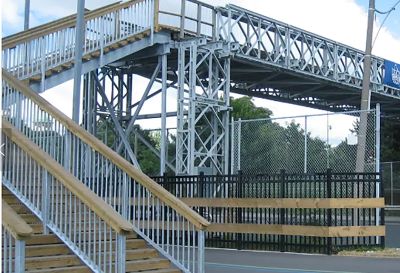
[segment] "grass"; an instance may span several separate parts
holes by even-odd
[[[355,249],[351,250],[347,250],[339,251],[337,255],[342,256],[352,256],[371,257],[377,257],[396,258],[400,258],[400,248],[387,248],[371,247],[365,248],[367,247],[362,247]]]

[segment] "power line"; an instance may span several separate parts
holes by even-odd
[[[375,12],[379,13],[380,14],[386,14],[386,15],[379,28],[373,42],[372,47],[373,48],[374,46],[381,29],[391,13],[392,12],[396,9],[397,5],[400,4],[400,0],[396,2],[392,8],[385,12],[380,11],[376,9],[375,8]]]

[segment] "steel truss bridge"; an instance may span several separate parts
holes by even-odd
[[[230,93],[235,93],[332,111],[347,111],[359,109],[360,103],[364,55],[361,51],[234,5],[216,7],[194,0],[181,1],[143,0],[118,3],[87,12],[85,16],[85,38],[82,45],[83,101],[80,107],[83,114],[82,124],[89,132],[99,135],[99,120],[110,122],[115,140],[113,147],[135,164],[139,164],[134,151],[129,143],[129,136],[138,133],[134,126],[139,118],[160,117],[162,126],[160,149],[150,147],[161,159],[161,173],[168,168],[179,174],[194,174],[201,168],[212,173],[228,173],[228,165],[230,109],[229,100]],[[73,79],[74,68],[76,20],[75,16],[71,16],[7,37],[3,38],[3,67],[20,80],[27,82],[34,90],[41,92],[67,81]],[[399,116],[400,90],[382,84],[385,71],[383,58],[373,57],[371,73],[371,104],[380,103],[383,113],[388,116]],[[177,116],[176,162],[168,162],[166,155],[166,116]],[[154,115],[140,115],[145,102],[155,96],[161,96],[161,106],[154,105]],[[177,106],[176,112],[166,112],[167,94],[172,88],[176,89]],[[148,86],[137,85],[133,79],[134,74],[149,78]],[[133,92],[140,94],[141,99],[133,101]],[[146,145],[151,146],[144,138],[139,136]]]

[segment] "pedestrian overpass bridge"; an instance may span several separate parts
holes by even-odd
[[[201,168],[210,168],[215,173],[228,173],[230,93],[236,93],[333,111],[355,110],[359,108],[363,73],[362,66],[364,55],[361,51],[236,6],[215,7],[195,0],[182,1],[137,0],[113,4],[85,13],[84,40],[76,41],[76,16],[72,15],[7,37],[2,38],[3,89],[2,93],[3,129],[12,161],[5,164],[3,184],[28,207],[43,224],[43,232],[49,229],[71,248],[83,263],[94,272],[134,272],[136,268],[153,272],[177,272],[161,259],[157,259],[155,269],[145,263],[138,267],[134,260],[141,258],[150,259],[148,250],[129,252],[125,247],[136,235],[128,234],[131,229],[183,272],[204,272],[204,230],[209,223],[132,166],[140,167],[129,141],[129,135],[135,134],[134,125],[139,118],[145,118],[140,112],[145,102],[154,96],[161,95],[161,106],[152,106],[157,113],[151,116],[161,118],[162,129],[160,151],[155,151],[161,159],[162,171],[167,167],[179,174],[193,174]],[[74,78],[75,62],[82,62],[83,88],[81,105],[73,105],[81,109],[83,130],[32,91],[42,92]],[[384,84],[385,60],[373,56],[371,75],[371,104],[380,103],[384,114],[390,116],[399,114],[400,90]],[[174,164],[166,160],[166,116],[177,116],[176,145],[176,158]],[[93,137],[99,133],[100,121],[110,122],[116,140],[111,147],[129,161],[121,157]],[[167,94],[172,88],[177,90],[177,112],[166,112]],[[73,226],[72,220],[83,213],[95,222],[87,228]],[[131,75],[140,75],[149,79],[147,86],[136,85]],[[108,256],[98,257],[92,253],[109,243]],[[158,220],[162,210],[172,217],[160,227]],[[183,241],[171,241],[165,246],[164,235],[173,237],[177,233]],[[104,194],[113,192],[109,198],[96,198],[87,188]],[[46,187],[37,187],[35,178],[43,176]],[[127,199],[126,192],[132,192],[141,205]],[[141,99],[135,102],[131,94],[140,90]],[[41,176],[31,176],[27,170],[40,171]],[[116,188],[107,190],[107,183],[113,182]],[[82,51],[82,60],[76,59],[75,53]],[[92,235],[95,228],[100,228],[98,237]],[[29,187],[18,183],[24,178]],[[73,209],[64,213],[64,205]],[[53,198],[46,200],[50,190]],[[112,213],[112,209],[119,210],[120,214]],[[19,247],[16,255],[24,252]],[[122,208],[138,209],[133,212]],[[133,186],[126,181],[135,181]]]

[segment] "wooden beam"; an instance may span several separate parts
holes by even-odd
[[[323,209],[332,208],[384,208],[384,198],[306,198],[253,198],[255,199],[247,198],[180,198],[184,203],[191,207],[214,207],[237,208],[319,208]]]
[[[28,139],[13,127],[7,120],[3,119],[2,131],[9,139],[17,144],[17,146],[23,150],[44,168],[70,191],[83,203],[96,213],[99,217],[112,227],[117,233],[126,234],[133,232],[133,225],[120,216],[111,206],[106,203],[73,175],[67,171],[44,151],[34,143]]]
[[[43,98],[34,92],[25,84],[19,81],[3,68],[2,71],[3,80],[6,81],[9,86],[11,86],[33,101],[41,109],[48,113],[63,125],[76,136],[89,145],[93,149],[109,160],[129,176],[147,189],[162,202],[174,209],[179,214],[195,225],[199,229],[205,229],[210,223],[205,219],[195,212],[187,205],[165,189],[126,160],[113,150],[107,146],[100,140],[89,133],[52,105]],[[3,123],[5,120],[3,117]]]
[[[5,228],[13,235],[13,237],[19,240],[24,240],[28,238],[33,234],[33,229],[9,206],[3,199],[2,201],[2,223]]]
[[[334,227],[318,226],[285,225],[240,224],[222,224],[212,223],[207,230],[209,232],[240,233],[255,234],[284,235],[302,236],[321,237],[353,237],[376,236],[385,236],[385,226],[338,226]]]

